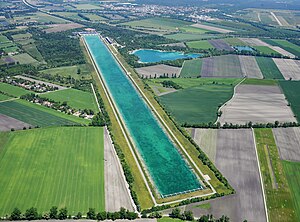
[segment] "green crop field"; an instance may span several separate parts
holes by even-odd
[[[58,102],[65,102],[73,108],[80,109],[90,109],[96,112],[98,111],[97,107],[96,102],[92,93],[79,90],[75,89],[64,89],[66,90],[61,90],[48,93],[41,96],[41,97],[46,98],[48,98]]]
[[[27,52],[27,53],[37,60],[41,62],[42,60],[43,62],[43,58],[41,54],[36,47],[36,46],[33,42],[32,44],[28,44],[21,47]]]
[[[207,38],[213,38],[214,36],[207,34],[203,34],[187,33],[178,33],[174,34],[170,34],[166,35],[163,36],[169,39],[173,39],[179,41],[186,41],[201,40]]]
[[[33,92],[30,91],[17,86],[15,86],[5,83],[0,82],[0,92],[6,93],[7,94],[11,96],[18,97],[19,97],[26,94],[31,93]]]
[[[200,59],[196,59],[194,60],[186,60],[184,63],[180,73],[180,77],[184,77],[182,78],[189,77],[196,77],[200,76],[202,64],[202,60]]]
[[[263,41],[269,44],[274,46],[278,46],[295,55],[298,57],[300,57],[300,46],[294,44],[285,40],[268,39],[263,39]]]
[[[66,77],[70,76],[74,78],[75,79],[89,79],[91,78],[89,69],[88,68],[86,64],[81,64],[83,65],[66,66],[54,68],[43,70],[39,72],[44,73],[52,75],[57,75]],[[78,73],[78,69],[80,69],[80,74],[76,74]]]
[[[256,57],[256,60],[261,71],[264,77],[264,78],[269,79],[284,79],[280,71],[274,62],[272,58],[262,57]]]
[[[0,101],[2,101],[7,100],[12,98],[8,96],[0,93]]]
[[[300,122],[300,102],[299,98],[300,92],[300,81],[279,81],[280,86],[282,89],[293,111],[293,112],[296,116],[298,122]]]
[[[237,38],[227,38],[223,39],[223,40],[230,45],[235,46],[247,46],[247,44],[239,39]]]
[[[283,161],[284,171],[285,169],[285,174],[289,184],[289,186],[291,190],[292,196],[294,200],[295,208],[297,217],[297,221],[300,221],[300,164],[299,162],[295,162]]]
[[[75,4],[73,5],[77,8],[75,9],[82,10],[87,10],[100,9],[100,7],[96,5],[90,4]]]
[[[181,31],[190,33],[203,34],[209,31],[207,30],[191,26],[183,26],[185,27],[181,27],[180,30]]]
[[[210,49],[215,48],[206,40],[200,40],[198,41],[194,41],[188,42],[186,43],[189,48],[200,49]]]
[[[87,120],[77,117],[65,114],[46,107],[45,107],[21,100],[12,101],[4,102],[0,103],[0,113],[11,117],[32,125],[34,126],[38,126],[42,127],[46,126],[65,125],[78,125],[79,123],[86,124],[90,123]]]
[[[272,54],[277,55],[275,54],[279,55],[277,54],[281,55],[280,54],[267,46],[250,46],[255,49],[261,53],[270,55]]]
[[[10,41],[6,36],[2,35],[0,35],[0,43],[10,42]]]
[[[289,221],[297,221],[295,212],[293,199],[292,196],[292,192],[289,188],[288,182],[286,178],[282,162],[281,162],[277,148],[275,142],[272,131],[272,129],[255,129],[255,135],[258,154],[266,197],[266,200],[270,221],[276,222]]]
[[[23,54],[19,54],[12,56],[12,58],[19,62],[21,64],[35,64],[39,62],[33,58],[28,54],[26,53],[21,53]]]
[[[161,102],[171,114],[175,117],[176,121],[181,124],[185,123],[192,124],[196,124],[214,122],[216,121],[218,108],[232,97],[234,85],[238,82],[236,79],[230,79],[232,80],[227,82],[230,84],[212,83],[215,82],[211,80],[206,82],[201,83],[197,85],[191,81],[187,81],[184,85],[186,86],[190,85],[194,85],[193,87],[189,87],[178,91],[173,93],[167,94],[160,97]],[[184,80],[199,80],[197,79],[183,79],[182,77],[181,82],[184,82]],[[178,81],[173,81],[179,84]]]
[[[245,79],[242,83],[242,84],[255,85],[271,85],[276,86],[278,85],[278,81],[277,80],[269,79]]]
[[[67,207],[69,214],[74,215],[78,212],[84,213],[91,207],[99,211],[105,210],[104,179],[104,161],[103,128],[75,127],[57,127],[52,128],[37,129],[4,133],[0,133],[0,164],[1,168],[0,173],[0,216],[4,216],[11,213],[16,206],[24,213],[27,208],[36,207],[40,213],[48,212],[52,206],[63,207]]]
[[[179,20],[167,18],[148,18],[150,19],[146,19],[122,23],[122,25],[126,25],[132,27],[132,28],[141,27],[145,28],[158,29],[168,31],[175,31],[184,26],[189,25],[192,23],[180,20]]]

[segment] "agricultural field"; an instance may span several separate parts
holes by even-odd
[[[278,86],[262,85],[258,85],[242,84],[237,87],[235,93],[234,97],[221,109],[222,113],[220,118],[220,122],[222,125],[227,122],[227,123],[240,124],[245,124],[251,121],[253,123],[274,123],[275,121],[284,122],[295,122],[296,120],[293,113],[285,99],[285,97]]]
[[[12,129],[16,130],[20,130],[22,129],[31,127],[31,125],[18,120],[2,114],[0,114],[0,132],[3,131],[11,131]]]
[[[31,91],[27,90],[17,86],[12,85],[5,83],[0,82],[0,92],[2,92],[14,97],[19,97],[26,94],[31,93]]]
[[[274,50],[267,46],[251,46],[259,52],[263,54],[274,55],[279,54],[278,52]]]
[[[83,27],[83,25],[75,23],[68,23],[66,24],[58,24],[48,25],[49,28],[45,29],[46,33],[60,32],[69,30]]]
[[[202,60],[200,59],[197,59],[193,60],[186,60],[183,64],[183,66],[180,73],[180,77],[183,78],[188,78],[193,77],[195,78],[200,76],[202,65]]]
[[[23,45],[22,48],[23,49],[32,57],[40,62],[44,61],[43,60],[43,58],[41,54],[36,47],[37,46],[33,43],[31,43],[29,44]]]
[[[282,74],[286,80],[300,80],[300,62],[295,60],[287,59],[283,59],[273,58],[273,60]]]
[[[4,94],[0,93],[0,101],[9,100],[7,99],[11,99],[13,98]]]
[[[39,23],[58,23],[62,24],[64,23],[68,23],[68,21],[61,18],[56,17],[49,15],[45,13],[40,12],[36,12],[36,13],[29,14],[22,16],[16,16],[13,18],[16,23],[25,23],[33,20],[38,22]]]
[[[84,65],[64,66],[55,68],[47,69],[40,71],[41,73],[53,75],[53,76],[57,75],[65,77],[69,77],[70,76],[75,79],[91,79],[90,72],[86,64],[82,64]],[[80,70],[80,73],[78,73],[78,70]]]
[[[214,40],[208,40],[209,43],[215,48],[219,50],[234,51],[234,49],[224,41],[221,39],[216,39]]]
[[[284,79],[284,78],[272,58],[262,57],[256,57],[256,60],[259,67],[264,77],[264,78],[269,79]]]
[[[203,151],[215,162],[216,166],[227,179],[234,188],[236,192],[235,194],[216,200],[209,201],[210,207],[206,209],[196,207],[199,203],[192,204],[187,206],[185,210],[192,210],[195,216],[199,216],[205,214],[212,214],[219,217],[223,214],[227,215],[232,221],[242,221],[246,220],[251,221],[266,221],[265,213],[259,174],[252,130],[248,129],[218,129],[193,129],[195,133],[193,138]]]
[[[38,211],[42,213],[48,212],[52,206],[67,207],[69,214],[74,215],[78,212],[86,212],[91,206],[98,211],[105,211],[104,190],[104,161],[103,138],[103,128],[75,127],[61,127],[53,128],[37,129],[5,133],[0,134],[1,141],[0,148],[0,163],[1,167],[0,176],[2,178],[0,182],[0,215],[4,216],[11,213],[16,206],[23,212],[30,207],[37,207]]]
[[[81,10],[89,10],[98,9],[102,9],[98,6],[93,4],[74,4],[72,5],[76,7],[76,9]]]
[[[265,192],[269,218],[271,222],[272,221],[276,222],[277,221],[297,221],[296,216],[293,197],[292,191],[289,186],[288,181],[285,175],[284,165],[280,159],[273,135],[272,129],[255,129],[255,134],[257,150],[259,159],[262,176]]]
[[[200,49],[204,49],[202,50],[209,49],[213,49],[214,47],[215,46],[211,45],[209,41],[205,40],[200,40],[198,41],[194,41],[188,42],[186,43],[189,48]]]
[[[298,121],[299,123],[300,121],[300,103],[299,99],[300,91],[300,82],[298,81],[279,81],[279,84],[285,95],[290,105],[290,106],[294,113]]]
[[[26,53],[21,53],[23,54],[19,54],[12,56],[13,59],[17,61],[21,64],[36,64],[39,62],[33,58],[28,54]]]
[[[284,169],[285,173],[291,192],[292,197],[294,201],[295,210],[296,212],[298,222],[300,219],[300,175],[300,162],[294,162],[284,161],[282,162]]]
[[[233,46],[247,46],[248,44],[241,40],[237,38],[226,38],[222,40],[224,41],[230,45]]]
[[[229,33],[234,31],[232,30],[230,30],[225,28],[217,27],[216,25],[208,24],[202,24],[199,23],[191,25],[193,27],[199,28],[211,31],[222,33]]]
[[[161,103],[166,107],[167,111],[171,113],[172,116],[174,116],[176,121],[181,124],[187,123],[190,124],[196,124],[214,122],[216,121],[218,107],[220,106],[231,98],[233,94],[233,85],[237,82],[234,78],[229,84],[220,84],[216,82],[212,83],[206,83],[200,84],[190,87],[165,95],[161,96],[160,99]],[[177,81],[173,81],[180,85],[180,83],[190,79],[187,79],[182,78]],[[186,84],[190,84],[188,80]],[[189,80],[195,80],[194,78]]]
[[[263,41],[273,46],[277,46],[280,47],[285,50],[289,52],[298,57],[300,57],[300,46],[299,46],[287,41],[288,40],[283,40],[267,39],[263,39]]]
[[[190,33],[180,32],[182,33],[170,34],[164,35],[166,38],[175,40],[180,41],[187,41],[200,40],[208,38],[216,38],[216,36],[215,35],[207,34],[200,34]]]
[[[80,109],[90,109],[97,113],[98,110],[97,105],[93,94],[92,93],[79,90],[75,89],[63,89],[65,90],[60,90],[52,92],[51,92],[41,95],[42,98],[46,98],[51,99],[57,102],[67,102],[67,104],[73,108]]]
[[[10,101],[0,103],[0,113],[16,119],[34,126],[40,126],[40,127],[60,125],[72,125],[87,124],[90,122],[81,118],[69,115],[59,112],[49,108],[34,104],[26,101],[20,100]]]
[[[201,73],[201,77],[212,78],[241,78],[244,76],[243,75],[239,59],[239,57],[235,55],[222,55],[224,56],[219,56],[213,57],[203,58],[202,62],[203,61]]]
[[[273,131],[274,136],[279,152],[280,158],[284,160],[291,161],[295,161],[300,162],[300,128],[298,127],[293,127],[288,128],[274,128]]]
[[[24,39],[28,39],[32,37],[33,36],[29,33],[24,33],[26,34],[18,34],[12,35],[13,40],[15,41],[19,41]]]
[[[176,76],[178,77],[180,73],[181,68],[160,64],[158,65],[150,66],[138,68],[136,68],[136,70],[140,77],[147,78],[157,78],[162,77],[165,75],[169,77]]]
[[[245,76],[248,78],[253,78],[262,79],[263,77],[263,75],[255,59],[255,57],[251,56],[238,56],[240,62],[241,68],[244,77]]]

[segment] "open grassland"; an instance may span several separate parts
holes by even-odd
[[[291,53],[298,57],[300,57],[300,46],[299,46],[287,41],[287,40],[268,39],[263,39],[263,41],[269,44],[274,46],[278,46]]]
[[[18,34],[12,35],[13,40],[16,41],[22,39],[27,39],[32,37],[33,36],[29,33],[26,33],[22,34]]]
[[[31,93],[31,91],[21,88],[22,87],[15,86],[5,83],[0,82],[0,91],[14,97],[19,97],[26,94]]]
[[[252,47],[261,53],[264,54],[272,55],[272,54],[274,55],[279,54],[279,53],[267,46],[252,46]]]
[[[179,20],[167,18],[149,18],[147,19],[139,20],[122,23],[122,25],[124,25],[128,26],[132,28],[142,28],[151,30],[155,30],[160,32],[163,31],[167,32],[174,31],[178,31],[181,27],[192,24],[189,22]]]
[[[269,79],[284,79],[280,71],[272,59],[273,58],[261,57],[256,57],[256,60],[259,67],[264,77],[264,78]]]
[[[90,71],[87,65],[85,64],[81,64],[83,65],[66,66],[60,67],[55,68],[47,69],[40,71],[41,73],[53,75],[57,75],[65,77],[69,77],[70,76],[75,79],[89,79],[91,78]],[[78,74],[78,69],[80,70],[80,74]]]
[[[21,64],[35,64],[39,62],[33,58],[28,54],[26,53],[21,53],[23,54],[19,54],[12,56],[13,59],[17,61]]]
[[[266,196],[266,200],[269,217],[270,221],[274,222],[291,221],[297,221],[296,217],[294,204],[293,199],[292,191],[289,187],[283,165],[280,159],[276,145],[273,136],[272,129],[255,129],[255,134],[257,149],[265,192]]]
[[[194,41],[188,42],[186,43],[189,48],[200,49],[213,49],[214,47],[206,40],[200,40],[198,41]]]
[[[72,5],[76,7],[76,9],[81,10],[87,10],[100,9],[100,7],[96,5],[92,4],[74,4]]]
[[[209,84],[201,85],[185,89],[169,94],[161,96],[160,100],[166,108],[175,118],[180,124],[188,123],[189,124],[197,124],[202,123],[215,122],[217,117],[217,111],[220,106],[231,98],[233,94],[233,86],[229,85]]]
[[[283,91],[290,105],[293,112],[296,116],[297,121],[300,122],[300,102],[299,98],[300,92],[300,82],[298,81],[279,81],[279,84]]]
[[[63,125],[69,125],[88,124],[89,121],[81,118],[65,114],[46,107],[45,107],[21,100],[12,101],[4,102],[0,103],[0,113],[11,117],[32,125],[34,126],[38,126],[42,127],[46,126]]]
[[[185,61],[182,68],[180,73],[180,77],[184,77],[182,78],[189,77],[199,77],[201,72],[202,62],[202,60],[200,59],[197,59],[193,60],[189,60]]]
[[[79,90],[75,89],[64,89],[66,90],[61,90],[48,93],[45,94],[40,97],[42,97],[51,99],[58,102],[67,102],[67,104],[73,108],[80,109],[90,109],[97,113],[98,110],[97,105],[93,94],[92,93]]]
[[[289,186],[291,191],[292,197],[294,201],[295,209],[296,211],[297,221],[300,221],[300,162],[292,162],[284,161],[282,162],[284,167],[286,177],[288,181]]]
[[[36,207],[40,213],[48,212],[52,206],[64,207],[68,207],[68,214],[74,215],[78,212],[86,212],[91,206],[98,211],[105,210],[104,195],[104,162],[103,139],[103,128],[75,127],[60,127],[58,128],[50,128],[4,133],[0,133],[0,140],[3,141],[0,145],[0,175],[1,179],[0,184],[0,215],[4,216],[11,213],[16,206],[23,212],[30,207]]]

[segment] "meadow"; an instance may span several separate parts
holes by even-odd
[[[198,41],[194,41],[188,42],[186,43],[189,48],[200,49],[210,49],[215,48],[206,40],[200,40]]]
[[[293,199],[292,196],[292,192],[289,187],[288,182],[286,178],[283,165],[280,159],[273,135],[272,129],[255,129],[255,134],[257,149],[260,165],[264,187],[266,196],[266,200],[268,211],[270,221],[276,222],[277,221],[297,221],[295,212]]]
[[[28,54],[26,53],[20,53],[22,54],[18,54],[11,57],[20,63],[18,64],[36,64],[39,62],[36,60]]]
[[[31,93],[33,92],[30,91],[17,86],[12,85],[5,83],[0,82],[0,91],[14,97],[19,97],[26,94]]]
[[[256,60],[259,67],[263,75],[266,79],[284,79],[284,78],[276,65],[272,59],[273,58],[261,57],[256,57]]]
[[[235,79],[231,79],[228,84],[222,84],[211,81],[211,83],[207,82],[202,84],[194,85],[197,83],[191,83],[194,87],[188,87],[173,93],[167,94],[160,97],[159,98],[161,102],[166,108],[166,110],[172,114],[175,118],[175,120],[181,124],[187,123],[192,124],[208,123],[210,122],[214,123],[216,121],[218,108],[232,97],[234,85],[237,81]],[[189,81],[183,85],[188,86],[190,81]],[[180,79],[183,80],[197,80],[195,79]],[[179,81],[173,81],[177,83]]]
[[[295,206],[296,213],[298,221],[300,220],[300,177],[300,163],[298,162],[294,162],[284,161],[282,162],[284,167],[286,177],[288,181],[291,191]]]
[[[73,116],[65,114],[49,108],[31,103],[23,100],[17,100],[13,101],[4,102],[0,103],[0,113],[6,115],[24,122],[34,126],[45,127],[45,126],[66,125],[71,125],[88,124],[89,122],[88,120]]]
[[[296,116],[297,121],[300,122],[300,103],[299,99],[300,91],[300,81],[279,81],[279,84],[283,91],[290,105],[293,112]]]
[[[92,93],[79,90],[75,89],[66,89],[64,90],[60,90],[48,93],[41,95],[42,98],[46,98],[51,99],[57,102],[67,102],[67,104],[73,108],[80,109],[90,109],[94,111],[95,112],[99,111],[98,110],[96,102]]]
[[[180,73],[180,77],[184,77],[182,78],[189,77],[196,77],[200,76],[202,64],[202,60],[200,59],[196,59],[194,60],[186,60],[184,63]]]
[[[52,206],[63,207],[67,207],[69,214],[74,215],[78,212],[84,213],[91,207],[99,211],[105,210],[104,179],[104,165],[103,132],[103,128],[75,127],[53,127],[55,128],[35,129],[31,130],[0,133],[0,163],[1,167],[0,176],[0,216],[4,216],[11,213],[16,206],[23,212],[30,207],[36,207],[40,213],[48,212]]]

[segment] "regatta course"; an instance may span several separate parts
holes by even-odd
[[[133,84],[105,44],[101,39],[99,35],[84,35],[85,42],[104,83],[114,103],[137,150],[156,189],[162,197],[183,193],[196,190],[203,189],[200,181],[172,141],[162,127],[160,123],[157,119]]]

